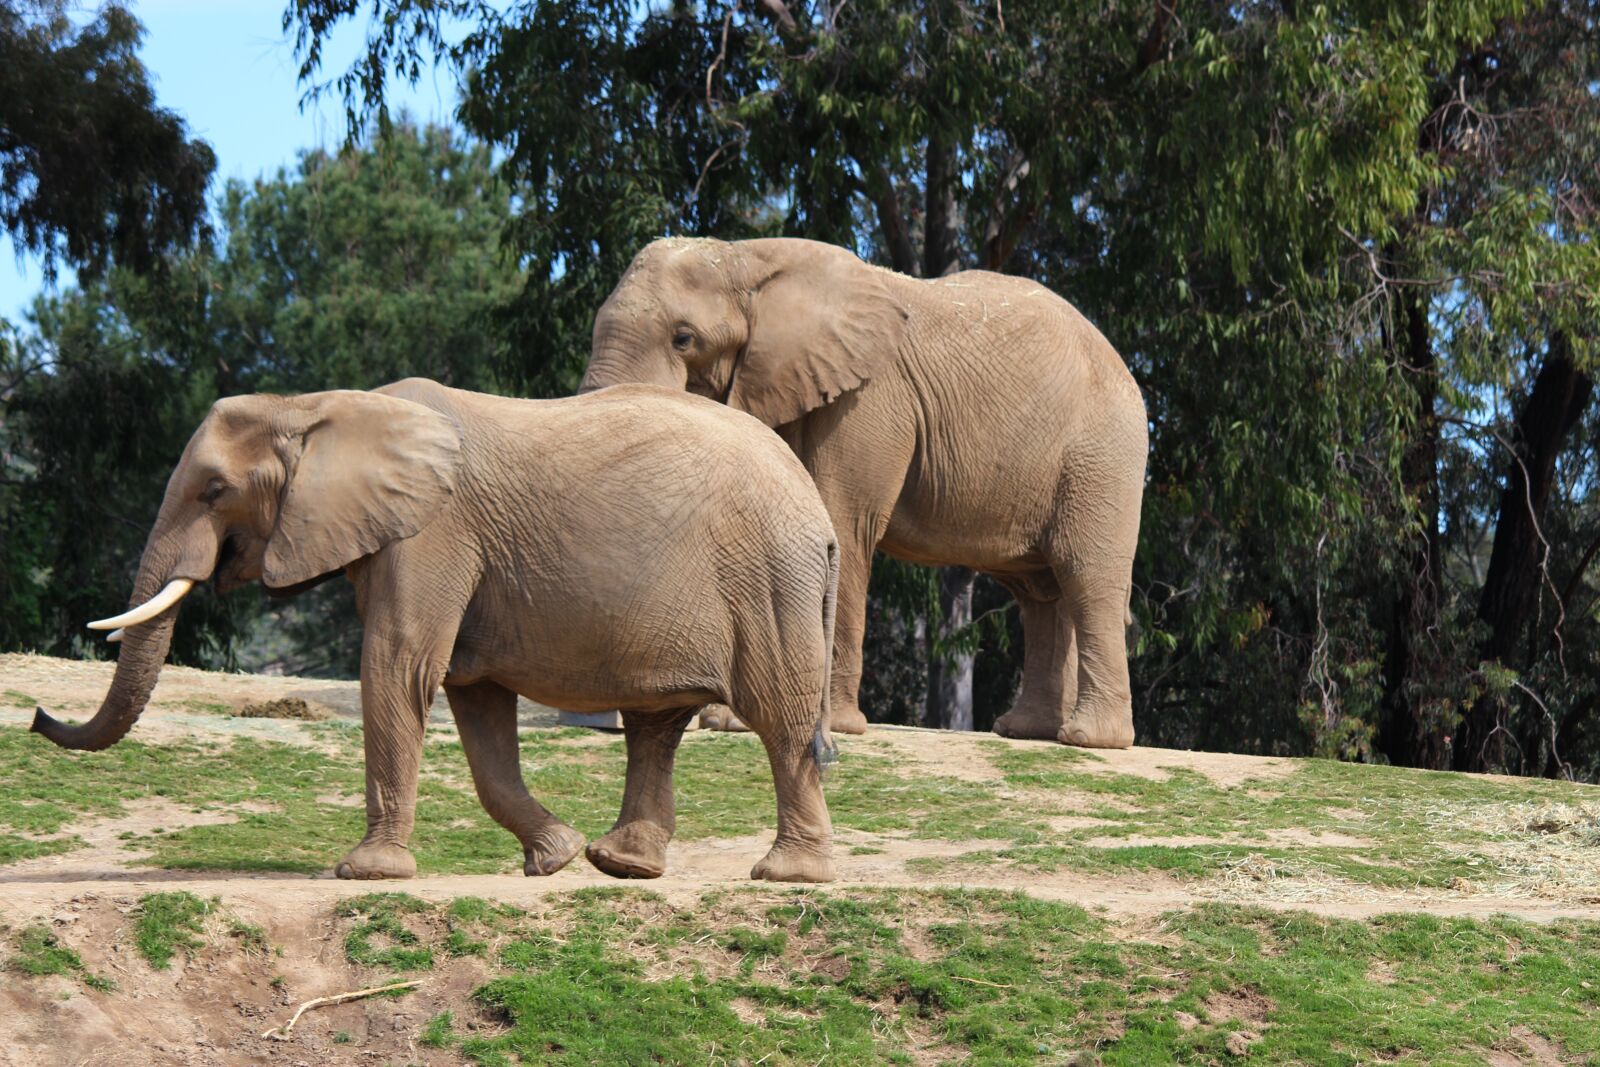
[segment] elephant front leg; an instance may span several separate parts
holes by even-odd
[[[445,686],[480,801],[491,817],[516,836],[524,851],[524,875],[541,876],[552,874],[564,867],[584,847],[584,836],[553,815],[528,793],[521,771],[516,716],[516,693],[496,683],[483,682],[468,686]]]
[[[413,829],[424,728],[433,687],[428,687],[426,700],[419,685],[409,684],[388,674],[374,678],[364,654],[362,686],[363,726],[365,759],[367,830],[364,839],[335,866],[336,876],[347,879],[409,878],[416,874],[416,862],[407,845]]]
[[[675,808],[672,779],[675,754],[687,724],[699,709],[690,708],[662,713],[622,712],[628,760],[622,809],[612,830],[588,846],[587,857],[596,868],[615,877],[638,878],[659,878],[665,871],[667,846],[675,830]]]
[[[860,735],[866,732],[868,722],[859,705],[868,586],[873,548],[847,543],[841,538],[832,669],[830,684],[830,730],[834,733]]]

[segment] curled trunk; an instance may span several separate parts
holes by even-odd
[[[114,679],[100,709],[91,721],[80,724],[69,724],[56,720],[41,708],[37,709],[32,729],[62,747],[79,750],[98,751],[116,743],[128,733],[144,709],[152,692],[169,649],[179,605],[173,605],[154,620],[128,628],[123,640]],[[166,568],[156,569],[148,552],[139,572],[130,606],[145,603],[165,585]]]

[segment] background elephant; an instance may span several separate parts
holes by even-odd
[[[221,591],[258,579],[271,589],[294,591],[343,571],[354,584],[364,632],[362,679],[368,833],[336,867],[340,877],[406,877],[425,722],[437,686],[444,684],[479,796],[488,812],[522,842],[527,874],[551,874],[575,856],[584,839],[529,796],[519,769],[515,695],[575,710],[623,709],[629,771],[617,825],[587,850],[596,867],[619,876],[658,876],[674,826],[672,767],[677,743],[698,705],[731,704],[766,744],[778,795],[778,838],[752,877],[810,881],[831,880],[830,821],[820,786],[837,563],[833,529],[808,475],[790,451],[756,420],[685,394],[636,385],[565,400],[533,401],[484,396],[412,379],[376,391],[240,397],[218,401],[190,442],[171,479],[143,556],[129,614],[94,625],[127,629],[110,694],[91,723],[66,727],[39,710],[33,728],[66,748],[101,749],[125,736],[149,698],[170,641],[178,601],[193,583],[214,576]]]
[[[962,565],[992,575],[1020,602],[1025,642],[1023,681],[1013,707],[995,725],[997,733],[1098,747],[1127,747],[1134,740],[1124,635],[1147,452],[1146,413],[1138,386],[1107,340],[1070,305],[1034,282],[977,270],[921,281],[868,265],[844,249],[812,241],[663,239],[641,250],[597,315],[584,390],[632,380],[689,389],[751,413],[778,430],[811,472],[833,519],[841,550],[831,728],[856,733],[866,728],[858,703],[867,584],[874,549],[923,565]]]

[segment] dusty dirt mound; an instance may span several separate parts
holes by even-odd
[[[307,721],[324,721],[333,717],[334,713],[331,709],[298,697],[286,697],[273,700],[249,703],[238,709],[235,713],[238,717],[253,718],[289,719]]]
[[[137,897],[87,892],[66,900],[46,922],[52,936],[82,956],[82,973],[115,988],[90,989],[78,972],[24,979],[12,974],[0,983],[0,1064],[9,1065],[186,1065],[370,1063],[457,1064],[459,1056],[418,1045],[417,1037],[431,1017],[448,1008],[464,1014],[466,1027],[478,1024],[468,994],[485,980],[487,969],[477,958],[452,959],[427,973],[420,987],[400,997],[377,997],[308,1011],[285,1042],[261,1035],[288,1022],[299,1004],[312,999],[405,979],[351,966],[341,946],[355,920],[334,918],[323,908],[313,915],[238,904],[219,909],[207,926],[201,949],[175,954],[168,970],[156,970],[136,950]],[[260,927],[260,942],[248,936],[248,926]]]

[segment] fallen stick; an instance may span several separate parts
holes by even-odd
[[[291,1032],[303,1013],[312,1008],[342,1003],[397,990],[414,988],[423,984],[421,980],[414,980],[370,988],[312,999],[300,1005],[286,1025],[281,1028],[273,1027],[262,1033],[262,1038],[271,1038],[282,1041],[288,1040]]]

